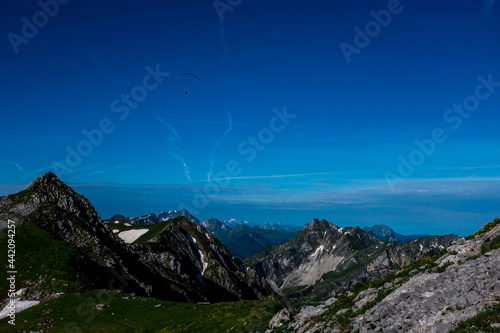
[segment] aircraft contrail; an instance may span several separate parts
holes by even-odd
[[[227,129],[222,136],[213,141],[212,150],[210,156],[210,166],[209,171],[207,174],[207,179],[209,183],[211,180],[211,176],[213,172],[214,162],[216,154],[217,151],[220,145],[220,143],[232,129],[232,118],[228,110],[226,109],[225,108],[225,112],[228,117],[228,127]]]
[[[176,144],[182,140],[182,138],[177,132],[174,127],[158,115],[156,113],[152,112],[162,124],[168,127],[172,132],[174,134],[167,139],[167,151],[168,155],[177,160],[183,165],[184,169],[184,173],[186,177],[189,181],[192,181],[190,175],[190,171],[182,155],[178,153],[179,146]]]
[[[333,173],[329,172],[321,172],[319,173],[310,173],[296,174],[280,175],[276,175],[256,176],[246,176],[234,177],[228,178],[232,180],[243,179],[261,179],[276,178],[280,178],[301,177],[306,176],[325,175],[329,175]]]
[[[18,164],[12,161],[2,158],[1,160],[5,161],[5,162],[10,164],[14,166],[20,170],[22,172],[24,172],[24,168],[23,168]]]

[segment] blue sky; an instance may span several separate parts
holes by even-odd
[[[45,14],[37,1],[10,0],[0,15],[2,23],[1,61],[0,194],[12,193],[47,171],[53,171],[89,198],[103,218],[115,213],[138,215],[185,206],[201,219],[212,217],[303,224],[318,216],[343,226],[385,223],[404,233],[470,233],[498,215],[500,191],[500,140],[498,134],[500,116],[499,5],[493,1],[470,0],[452,1],[314,1],[309,3],[282,1],[183,1],[179,3],[118,1],[42,1],[51,15]],[[199,79],[182,73],[194,73]]]

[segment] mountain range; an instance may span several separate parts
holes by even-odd
[[[66,318],[74,318],[83,331],[178,331],[211,332],[227,331],[242,332],[348,332],[356,329],[360,332],[384,331],[391,332],[445,332],[461,320],[472,317],[500,300],[500,274],[497,261],[500,244],[500,220],[497,219],[466,239],[453,235],[421,236],[402,236],[383,224],[370,227],[340,227],[326,220],[314,219],[299,230],[278,224],[251,225],[234,221],[225,223],[213,218],[202,222],[185,210],[174,210],[133,218],[117,214],[103,222],[88,200],[49,172],[30,183],[22,192],[0,197],[0,248],[6,248],[15,241],[15,295],[11,291],[7,270],[0,271],[0,320],[0,330],[7,332],[41,330],[51,332],[68,331]],[[22,319],[15,328],[8,325],[8,305],[13,296],[23,312],[16,315]],[[91,313],[96,321],[75,317],[75,309]],[[96,302],[105,292],[111,301]],[[212,318],[204,323],[193,323],[195,318]],[[7,251],[2,251],[0,259],[8,263]],[[11,235],[11,226],[15,225],[15,236]]]
[[[399,243],[397,242],[404,243],[416,239],[429,236],[430,235],[404,235],[397,233],[388,226],[383,224],[378,224],[373,226],[368,226],[362,227],[365,231],[382,241],[387,241],[391,243]]]
[[[232,301],[247,299],[259,299],[266,296],[276,296],[265,280],[232,256],[224,246],[201,226],[194,223],[183,216],[154,224],[154,228],[143,229],[141,237],[131,244],[125,242],[99,218],[88,200],[63,183],[53,174],[49,173],[35,180],[24,190],[19,193],[0,198],[0,209],[2,221],[7,218],[15,221],[17,237],[18,285],[26,288],[25,297],[41,300],[50,298],[57,294],[95,289],[120,289],[127,293],[174,301],[209,302]],[[6,272],[1,271],[2,298],[6,298]],[[1,245],[6,247],[6,237],[2,237]]]
[[[258,225],[252,225],[246,221],[241,221],[233,218],[222,222],[214,218],[201,222],[193,215],[185,210],[172,210],[165,212],[152,213],[138,217],[127,217],[117,214],[104,221],[111,227],[115,222],[121,225],[129,224],[130,226],[143,226],[152,225],[182,216],[196,224],[201,225],[225,245],[232,253],[236,258],[244,258],[264,248],[274,245],[278,245],[293,239],[300,229],[299,227],[283,225],[278,222],[274,223],[266,223]],[[118,235],[122,235],[121,231]]]
[[[206,221],[200,223],[226,246],[231,251],[235,257],[244,258],[258,251],[273,245],[277,245],[282,244],[294,238],[298,232],[296,231],[287,231],[271,229],[265,229],[260,226],[256,226],[250,227],[244,224],[240,224],[234,227],[229,227],[214,218],[212,218]]]

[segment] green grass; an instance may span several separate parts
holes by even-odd
[[[494,219],[494,221],[486,223],[483,228],[482,228],[473,234],[470,235],[464,238],[468,240],[473,239],[477,236],[488,232],[498,225],[500,225],[500,220],[498,217]]]
[[[78,291],[86,287],[86,282],[80,279],[77,283],[77,273],[84,270],[84,264],[77,249],[65,242],[54,239],[48,232],[41,229],[32,222],[28,221],[16,228],[16,233],[14,238],[16,246],[15,268],[17,271],[16,284],[17,290],[26,285],[26,281],[38,281],[42,277],[49,276],[51,277],[42,281],[42,289],[48,292],[73,291]],[[5,250],[0,252],[0,259],[2,263],[7,264],[7,229],[0,231],[0,248]],[[7,269],[0,269],[0,297],[4,298],[7,294]]]
[[[149,298],[126,296],[125,294],[101,290],[95,290],[90,292],[76,295],[66,295],[29,309],[16,315],[16,326],[9,325],[6,318],[0,321],[0,331],[4,333],[34,330],[48,332],[130,332],[166,332],[170,333],[179,332],[237,332],[264,331],[271,317],[280,309],[276,302],[267,300],[259,301],[246,301],[205,305],[170,302]],[[100,309],[95,306],[101,303],[105,305],[104,309]]]

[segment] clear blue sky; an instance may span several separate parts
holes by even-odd
[[[39,175],[51,170],[89,198],[103,218],[118,213],[133,215],[186,207],[201,219],[212,217],[303,224],[318,216],[340,225],[369,225],[383,222],[404,233],[470,233],[499,214],[500,192],[500,37],[500,5],[493,0],[427,1],[368,1],[353,0],[299,2],[281,1],[217,1],[180,1],[42,1],[50,15],[34,0],[8,0],[0,14],[2,39],[0,46],[1,74],[0,171],[1,195],[17,190]]]

